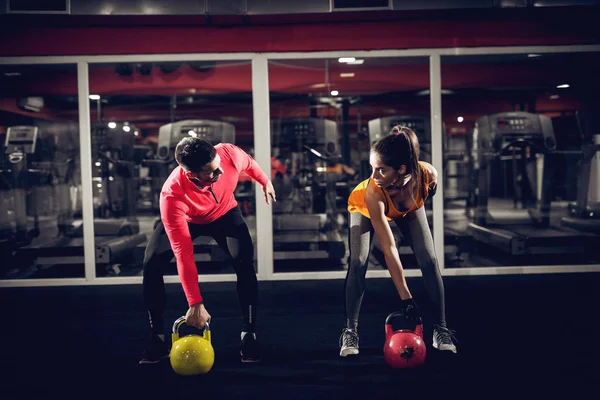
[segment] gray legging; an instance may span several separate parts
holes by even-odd
[[[410,244],[421,270],[425,286],[436,310],[436,324],[446,327],[444,296],[444,287],[434,249],[433,239],[428,224],[424,207],[422,207],[402,218],[395,221],[405,240]],[[370,219],[359,213],[349,213],[349,233],[350,255],[349,266],[345,282],[345,293],[346,327],[356,329],[358,325],[358,319],[365,288],[366,275],[370,250],[374,231]]]

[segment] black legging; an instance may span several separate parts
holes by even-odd
[[[258,287],[254,263],[254,250],[252,240],[247,226],[238,207],[235,207],[217,220],[209,224],[203,225],[187,223],[193,240],[200,236],[212,236],[224,252],[231,256],[234,269],[237,276],[237,292],[242,314],[242,331],[254,332],[257,310]],[[143,291],[145,303],[148,310],[151,329],[155,334],[164,334],[163,318],[166,301],[164,278],[164,272],[174,255],[163,224],[161,221],[156,227],[145,251],[143,279]]]
[[[403,236],[403,240],[407,240],[410,244],[422,273],[425,286],[436,310],[436,324],[446,327],[445,314],[444,289],[443,281],[439,269],[432,236],[429,227],[424,207],[421,207],[403,218],[395,221]],[[350,257],[349,266],[345,282],[345,295],[346,327],[357,329],[360,309],[365,289],[367,266],[374,231],[370,219],[359,213],[349,213],[349,237]]]

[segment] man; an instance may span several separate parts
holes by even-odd
[[[144,260],[143,287],[144,299],[148,312],[152,334],[140,363],[156,363],[170,354],[164,339],[163,315],[166,301],[165,296],[164,271],[174,254],[178,272],[189,306],[186,316],[186,324],[201,329],[211,319],[199,290],[198,275],[194,258],[193,240],[199,236],[211,236],[226,253],[230,255],[237,278],[237,292],[242,314],[241,345],[241,362],[260,362],[261,355],[255,332],[258,287],[254,265],[254,249],[249,231],[235,200],[234,193],[240,173],[244,172],[262,186],[266,202],[276,201],[275,192],[271,182],[252,157],[235,145],[222,143],[215,146],[204,140],[193,137],[186,137],[179,142],[175,151],[175,158],[178,164],[163,185],[160,197],[161,222],[157,225],[146,249]]]

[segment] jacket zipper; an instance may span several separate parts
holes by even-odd
[[[215,200],[215,202],[218,204],[219,203],[217,198],[215,194],[212,189],[212,185],[210,186],[209,186],[208,190],[209,190]]]

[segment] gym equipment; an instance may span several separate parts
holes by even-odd
[[[585,232],[600,234],[600,155],[598,154],[600,150],[600,117],[597,111],[593,110],[581,110],[576,113],[577,124],[579,132],[583,140],[581,151],[576,152],[580,157],[577,179],[577,193],[576,202],[570,205],[570,215],[562,218],[561,225]]]
[[[134,129],[126,125],[106,122],[97,122],[92,125],[93,182],[95,249],[95,258],[98,276],[117,274],[120,268],[117,264],[133,261],[135,248],[147,239],[144,234],[139,233],[135,201],[136,195],[133,162]],[[47,197],[56,200],[56,223],[55,230],[43,230],[38,238],[30,243],[17,249],[15,257],[25,264],[43,268],[58,265],[78,265],[84,263],[83,224],[80,218],[81,210],[79,164],[79,124],[70,122],[38,122],[34,128],[38,130],[38,139],[50,138],[55,147],[52,151],[48,168],[51,172],[51,192]],[[39,185],[32,181],[27,183],[32,190],[39,190]]]
[[[13,257],[15,250],[22,246],[30,244],[40,233],[40,220],[36,204],[44,202],[45,196],[43,192],[49,188],[46,184],[49,174],[48,169],[41,165],[33,167],[34,162],[40,161],[40,157],[36,157],[36,150],[45,153],[46,142],[38,139],[38,127],[24,126],[14,126],[8,128],[0,157],[0,249],[4,257],[1,273],[14,273],[18,264]],[[38,187],[29,187],[35,183],[39,183]],[[29,220],[31,215],[33,219],[33,227]]]
[[[195,334],[187,335],[180,338],[179,329],[187,321],[184,315],[175,321],[172,330],[172,347],[170,353],[170,363],[174,371],[179,375],[188,376],[200,375],[208,373],[213,368],[215,356],[213,347],[211,343],[211,337],[210,328],[208,322],[205,325],[202,336]]]
[[[552,155],[556,147],[553,126],[550,118],[542,115],[524,112],[504,112],[480,117],[476,122],[473,133],[471,156],[473,174],[470,188],[469,213],[473,220],[468,225],[468,230],[478,242],[488,244],[513,256],[541,254],[584,254],[600,245],[600,237],[552,225],[550,219],[553,176],[553,164]],[[492,186],[492,182],[504,181],[503,177],[495,176],[491,172],[499,173],[499,162],[510,161],[512,166],[513,196],[513,209],[497,209],[494,215],[488,206],[493,188],[499,191],[500,185]],[[519,201],[522,205],[523,211],[517,209]]]
[[[405,319],[403,312],[395,312],[388,315],[385,321],[385,334],[386,338],[383,350],[385,360],[390,367],[396,369],[417,368],[422,366],[425,362],[426,358],[426,346],[423,340],[423,324],[420,317],[414,330],[405,329],[393,330],[392,323],[394,319]]]
[[[334,166],[341,162],[337,123],[331,120],[316,118],[291,118],[271,120],[272,145],[278,161],[286,165],[287,171],[273,180],[279,201],[273,204],[274,256],[275,260],[291,260],[313,258],[341,260],[346,253],[346,244],[340,233],[343,223],[339,222],[346,214],[344,204],[347,198],[348,185],[335,170]]]

